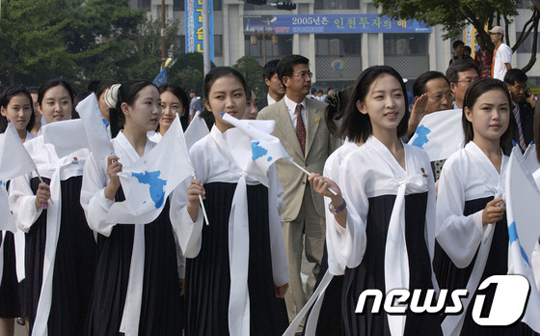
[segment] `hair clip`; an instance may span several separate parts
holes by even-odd
[[[104,100],[108,107],[113,109],[117,107],[116,106],[118,101],[118,94],[121,84],[115,84],[110,87],[110,88],[106,90],[104,96]]]

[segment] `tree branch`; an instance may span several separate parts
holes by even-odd
[[[538,18],[539,14],[538,10],[535,9],[532,14],[530,19],[525,23],[519,37],[518,38],[515,44],[511,49],[515,52],[522,43],[527,39],[530,34],[530,33],[534,28],[534,24]]]
[[[531,0],[532,3],[537,10],[540,10],[540,0]]]
[[[536,57],[538,46],[538,28],[540,20],[540,15],[537,14],[533,25],[534,34],[532,35],[534,36],[533,41],[531,53],[531,56],[527,65],[521,69],[525,72],[527,72],[532,68],[536,61]],[[538,9],[534,11],[538,12]]]
[[[492,55],[495,47],[491,41],[490,37],[487,33],[484,28],[484,23],[479,21],[474,13],[468,6],[464,6],[463,9],[459,8],[458,10],[462,13],[462,15],[466,16],[471,23],[476,29],[478,34],[481,35],[483,43],[482,47],[486,48]]]

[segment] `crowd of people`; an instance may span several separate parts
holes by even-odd
[[[147,80],[93,82],[88,91],[94,94],[114,152],[104,160],[85,147],[63,156],[55,145],[45,141],[41,130],[48,125],[78,117],[75,106],[89,95],[75,95],[68,81],[53,78],[37,88],[10,86],[0,96],[0,133],[13,126],[36,166],[36,171],[2,183],[9,193],[10,209],[16,219],[17,232],[1,231],[3,266],[0,290],[0,335],[13,335],[15,318],[21,318],[32,335],[312,335],[302,311],[317,286],[328,285],[322,304],[316,309],[316,335],[441,335],[450,332],[454,335],[535,335],[534,331],[521,321],[507,327],[492,328],[478,325],[471,319],[473,303],[465,304],[457,323],[453,315],[375,312],[371,300],[361,314],[357,312],[358,299],[365,290],[375,289],[385,293],[392,289],[428,290],[473,288],[475,294],[481,281],[493,275],[507,274],[509,240],[503,195],[506,169],[513,142],[523,153],[532,142],[540,165],[540,108],[527,86],[528,77],[523,71],[509,67],[501,26],[489,31],[497,48],[492,66],[481,48],[473,59],[462,56],[464,43],[455,43],[456,56],[445,73],[430,70],[415,79],[411,102],[403,77],[390,66],[372,66],[361,72],[355,84],[339,92],[330,87],[324,100],[313,96],[309,58],[296,54],[266,63],[261,74],[269,93],[259,98],[238,71],[230,67],[215,67],[205,76],[202,98],[170,82],[159,86]],[[197,176],[181,182],[168,197],[156,218],[141,224],[123,220],[111,223],[109,215],[114,205],[127,199],[119,174],[157,147],[177,117],[184,131],[199,118],[208,126],[207,133],[190,148],[188,158]],[[265,179],[244,170],[237,162],[229,143],[236,141],[234,127],[223,115],[239,119],[275,120],[274,134],[293,161],[311,174],[307,175],[286,160],[279,160],[267,170]],[[407,143],[427,115],[450,110],[458,111],[464,132],[463,147],[443,160],[432,160],[424,150]],[[312,266],[307,279],[301,278],[303,255]],[[494,290],[489,290],[486,301],[493,300]],[[297,327],[290,331],[289,323],[298,320]]]

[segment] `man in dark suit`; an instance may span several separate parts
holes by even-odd
[[[534,109],[536,105],[536,100],[534,96],[527,87],[528,76],[521,69],[509,69],[504,77],[504,81],[508,86],[512,101],[511,112],[511,117],[513,120],[513,133],[512,138],[513,142],[517,144],[523,152],[534,139]],[[505,154],[509,155],[512,147],[505,148]]]
[[[286,90],[285,96],[278,102],[263,109],[257,119],[276,120],[276,125],[273,135],[278,137],[292,159],[308,171],[322,174],[326,159],[340,144],[339,140],[331,135],[324,121],[324,110],[328,104],[312,99],[305,99],[310,91],[312,74],[309,68],[309,60],[301,55],[290,55],[282,59],[277,66],[276,71]],[[284,237],[287,250],[290,274],[289,290],[285,297],[290,321],[302,309],[313,289],[313,285],[308,279],[308,291],[304,291],[300,274],[301,270],[302,255],[305,250],[307,260],[315,264],[310,278],[316,279],[322,258],[325,238],[325,210],[322,196],[316,193],[308,181],[308,176],[289,162],[282,160],[275,163],[284,192],[283,198],[284,208],[281,214],[284,221]]]
[[[263,70],[263,79],[265,83],[268,87],[268,94],[265,96],[258,99],[257,105],[259,112],[265,107],[274,103],[281,100],[285,93],[285,89],[278,76],[276,72],[276,68],[279,60],[275,59],[268,62],[264,65]]]

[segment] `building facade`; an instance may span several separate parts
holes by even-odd
[[[370,66],[384,64],[394,67],[404,77],[413,81],[419,75],[429,70],[445,72],[452,54],[451,41],[442,39],[443,31],[439,26],[413,31],[385,31],[384,20],[368,24],[369,29],[360,29],[360,18],[375,16],[380,12],[370,0],[293,0],[297,7],[294,11],[281,10],[268,5],[259,6],[245,3],[240,0],[213,0],[213,8],[214,64],[231,66],[244,55],[254,56],[262,65],[266,61],[292,54],[301,54],[310,59],[315,87],[324,88],[328,87],[343,88],[353,83],[362,70]],[[165,11],[167,20],[176,19],[180,21],[178,35],[179,53],[185,52],[186,18],[185,0],[165,0]],[[510,47],[514,43],[521,29],[530,16],[530,0],[519,1],[519,15],[510,26]],[[148,9],[151,17],[156,20],[161,14],[161,0],[130,0],[131,7]],[[514,53],[512,67],[523,67],[529,62],[532,37]],[[303,29],[298,33],[293,32],[290,25],[276,25],[276,21],[282,22],[293,15],[297,18],[295,24],[304,17],[305,22],[300,22]],[[540,84],[540,63],[538,62],[528,74],[532,82]],[[334,30],[320,31],[320,18],[330,18]],[[337,31],[340,22],[345,30]]]

